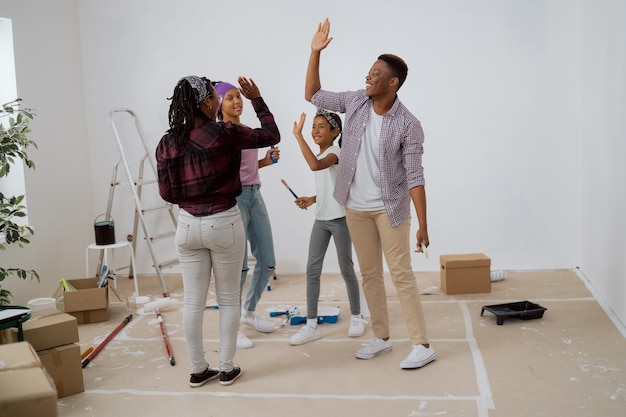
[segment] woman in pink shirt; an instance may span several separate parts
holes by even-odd
[[[264,158],[259,159],[257,149],[242,149],[240,170],[239,170],[242,187],[242,193],[236,197],[241,214],[252,254],[256,260],[254,269],[242,307],[241,324],[251,327],[260,332],[269,333],[274,331],[273,323],[255,314],[256,307],[268,283],[269,279],[274,273],[276,263],[275,259],[272,232],[268,213],[260,191],[261,183],[259,176],[259,168],[271,165],[280,157],[278,148],[269,148]],[[240,90],[232,84],[225,82],[216,82],[215,87],[216,91],[223,99],[218,111],[218,117],[223,121],[241,125],[240,117],[243,111],[243,100]],[[237,341],[237,348],[252,348],[255,344],[239,330]],[[247,246],[243,262],[241,276],[241,284],[242,294],[248,271],[247,258]]]

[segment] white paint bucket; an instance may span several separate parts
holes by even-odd
[[[32,299],[27,302],[28,307],[33,311],[42,310],[53,308],[56,308],[56,299],[49,297],[45,297],[43,298],[38,298]]]

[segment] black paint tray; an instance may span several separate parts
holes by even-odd
[[[494,314],[496,317],[498,325],[502,325],[505,318],[519,318],[526,320],[542,318],[544,311],[547,309],[537,304],[527,301],[522,301],[510,303],[486,306],[483,306],[481,310],[481,317],[486,310]]]

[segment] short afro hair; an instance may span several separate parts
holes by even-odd
[[[399,78],[398,91],[405,81],[408,73],[408,67],[406,63],[403,59],[396,55],[390,54],[383,54],[378,57],[378,59],[384,61],[388,65],[391,70],[393,76]]]

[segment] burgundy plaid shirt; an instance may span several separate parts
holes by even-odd
[[[205,216],[225,211],[236,205],[236,196],[241,193],[241,184],[239,176],[242,149],[260,148],[277,144],[280,140],[280,134],[273,116],[261,97],[252,100],[252,104],[262,127],[254,129],[238,124],[208,121],[191,132],[188,143],[182,148],[177,147],[171,134],[164,135],[156,149],[157,169],[160,195],[165,201],[175,204],[195,216]]]
[[[392,107],[384,117],[381,132],[379,152],[380,172],[380,179],[383,202],[391,224],[394,228],[409,217],[411,208],[410,188],[425,184],[422,161],[424,134],[419,120],[396,98]],[[334,194],[337,201],[345,206],[348,198],[356,169],[357,158],[369,116],[372,101],[363,90],[343,92],[338,93],[319,90],[313,96],[311,102],[318,107],[346,114],[342,136],[342,148]]]

